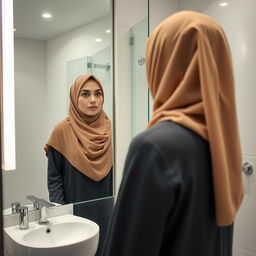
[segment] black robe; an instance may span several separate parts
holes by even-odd
[[[48,154],[48,183],[49,197],[51,202],[63,204],[73,203],[96,199],[99,198],[108,197],[113,195],[113,188],[112,169],[105,178],[97,182],[84,175],[73,166],[70,163],[62,154],[52,147],[50,147]]]
[[[133,139],[126,160],[123,177],[111,222],[101,256],[155,256],[159,255],[178,256],[232,256],[232,245],[233,225],[221,228],[216,226],[215,217],[211,161],[208,142],[192,131],[174,122],[165,121],[150,128]]]

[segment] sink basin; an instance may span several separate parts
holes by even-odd
[[[18,225],[4,229],[5,249],[7,251],[7,255],[12,256],[23,256],[27,255],[34,256],[55,256],[59,255],[64,256],[91,256],[95,255],[97,249],[99,238],[99,226],[94,222],[87,219],[69,214],[52,218],[49,218],[49,225],[40,225],[36,222],[31,222],[28,230],[20,230]]]

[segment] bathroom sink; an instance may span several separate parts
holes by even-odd
[[[94,222],[87,219],[69,214],[52,218],[49,218],[49,225],[40,225],[36,222],[29,223],[29,229],[25,230],[20,230],[18,225],[4,229],[5,249],[7,251],[7,255],[23,256],[27,255],[34,256],[55,256],[59,255],[64,256],[77,256],[82,255],[91,256],[95,255],[97,249],[99,238],[99,226]]]

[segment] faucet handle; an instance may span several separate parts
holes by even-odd
[[[18,213],[19,211],[20,206],[20,202],[15,202],[11,203],[11,208],[12,214]]]
[[[20,206],[22,207],[19,207],[19,229],[24,230],[29,228],[29,220],[28,207],[24,206]]]
[[[47,208],[51,208],[55,206],[56,206],[56,205],[47,201],[43,199],[39,199],[38,202],[40,207],[41,204],[41,206],[45,206]]]

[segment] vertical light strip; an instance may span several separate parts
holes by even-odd
[[[2,0],[2,38],[3,78],[3,118],[2,125],[3,133],[2,143],[3,141],[2,150],[3,154],[2,159],[2,170],[12,170],[16,169],[16,161],[15,138],[15,109],[14,86],[14,46],[13,23],[13,0]]]

